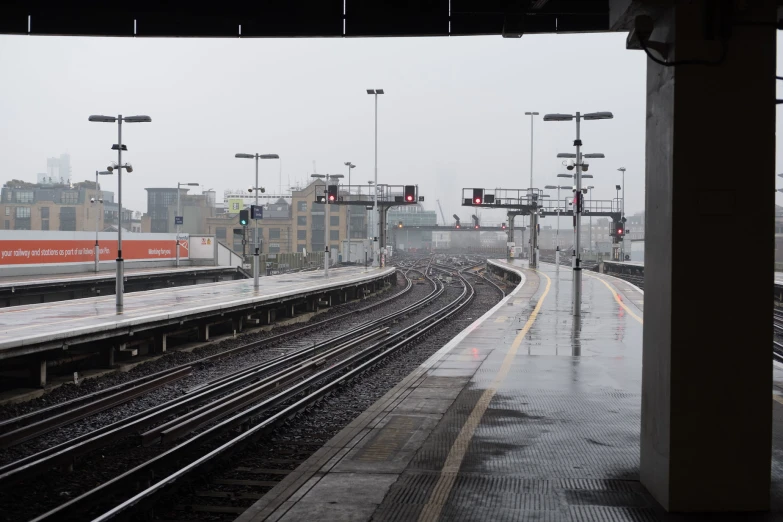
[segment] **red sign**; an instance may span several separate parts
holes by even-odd
[[[38,239],[36,240],[0,240],[0,266],[7,265],[16,265],[94,262],[95,240],[52,240]],[[151,260],[176,259],[176,242],[172,240],[131,240],[123,240],[123,260]],[[103,261],[117,258],[117,240],[101,240],[99,244],[99,257]],[[188,259],[188,240],[180,240],[180,258]]]

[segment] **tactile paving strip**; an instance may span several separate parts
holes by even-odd
[[[441,521],[524,521],[528,520],[551,521],[571,520],[630,521],[656,521],[655,513],[637,482],[610,480],[569,479],[561,480],[537,480],[508,476],[460,472],[440,517]],[[384,501],[375,513],[372,520],[382,522],[417,520],[428,498],[438,479],[438,474],[430,472],[405,472],[392,487]]]

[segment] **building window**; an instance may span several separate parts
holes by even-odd
[[[226,228],[224,227],[219,227],[215,229],[216,233],[216,238],[219,240],[225,240],[226,238]]]
[[[32,203],[34,199],[34,191],[15,191],[15,198],[16,202],[21,203]]]
[[[302,253],[306,248],[306,244],[304,243],[298,243],[297,246],[297,251],[298,253]]]
[[[49,207],[41,207],[41,218],[44,219],[49,219],[50,215],[49,214]]]
[[[305,201],[299,201],[297,204],[298,213],[299,212],[307,212],[307,202]]]
[[[329,237],[330,235],[330,240],[335,241],[335,240],[339,240],[339,236],[340,232],[339,230],[330,230]]]
[[[330,226],[339,226],[340,222],[340,217],[339,215],[335,216],[334,215],[330,216]]]
[[[307,231],[305,230],[297,230],[297,240],[306,240],[307,238]]]
[[[10,228],[10,220],[5,220],[4,224],[5,226],[4,228],[7,230],[11,229]]]
[[[73,205],[78,203],[78,191],[63,191],[61,194],[61,204],[66,205]]]
[[[277,243],[273,243],[275,244],[270,244],[269,247],[268,251],[271,255],[272,254],[280,253],[280,245]]]
[[[305,215],[303,216],[298,216],[297,219],[297,225],[300,226],[306,226],[307,224],[307,216]]]
[[[31,216],[31,207],[16,207],[16,216],[14,216],[18,219],[25,219],[25,218],[29,219]]]
[[[279,228],[270,228],[269,231],[269,238],[270,240],[275,239],[280,239],[281,236]]]
[[[60,207],[60,226],[59,230],[64,231],[76,231],[76,207]]]
[[[43,219],[42,222],[41,226],[41,230],[49,230],[49,219]]]
[[[11,208],[8,206],[6,206],[5,209],[5,214],[6,216],[10,216],[11,214]]]

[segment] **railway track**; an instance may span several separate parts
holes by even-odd
[[[100,505],[114,495],[135,490],[134,484],[150,485],[97,516],[94,520],[110,520],[151,502],[163,490],[208,468],[212,462],[235,450],[254,437],[261,435],[373,367],[391,354],[426,334],[469,304],[474,294],[473,288],[464,278],[460,278],[463,289],[459,296],[416,322],[392,334],[371,330],[369,344],[352,351],[350,347],[339,345],[330,352],[333,357],[326,357],[321,353],[317,359],[325,362],[319,368],[313,358],[305,360],[302,365],[275,375],[277,382],[285,381],[288,386],[239,412],[234,409],[227,413],[225,403],[215,406],[212,410],[218,422],[181,443],[42,515],[34,520],[56,520],[79,519],[93,506]],[[437,280],[428,278],[434,289],[430,300],[441,295],[445,286]],[[265,386],[278,387],[268,378],[255,383],[255,391]],[[223,443],[203,453],[203,443],[217,441]],[[372,321],[372,326],[378,327],[382,321]],[[154,483],[149,477],[164,477]],[[401,309],[395,315],[409,312]],[[172,427],[167,425],[159,435]],[[311,371],[303,370],[306,365]]]
[[[325,329],[341,320],[354,318],[358,314],[369,312],[386,305],[411,291],[413,285],[410,279],[406,277],[406,286],[398,293],[355,311],[340,313],[321,320],[314,321],[287,331],[244,343],[237,347],[221,351],[163,371],[157,372],[44,408],[39,409],[23,415],[0,421],[0,447],[9,447],[25,441],[127,401],[182,377],[189,375],[192,368],[208,364],[249,351],[276,346],[281,343],[308,336],[308,342],[314,339],[318,343],[324,343],[334,333],[318,334],[318,330]],[[2,471],[5,467],[0,465],[0,483],[2,483]]]
[[[343,335],[247,369],[235,375],[220,378],[191,390],[175,402],[164,404],[76,439],[0,467],[0,486],[4,487],[58,467],[71,467],[77,458],[123,437],[140,432],[143,426],[153,426],[141,435],[140,441],[146,445],[169,444],[183,437],[191,438],[148,461],[146,471],[131,470],[102,485],[99,490],[86,493],[41,516],[40,520],[58,520],[82,517],[74,514],[82,509],[115,487],[125,490],[128,482],[137,482],[140,474],[144,476],[152,469],[157,475],[191,449],[213,437],[222,438],[226,432],[254,424],[261,417],[272,415],[272,422],[277,418],[274,412],[298,395],[315,396],[321,393],[315,384],[321,381],[344,382],[339,374],[352,372],[374,365],[381,355],[406,344],[446,318],[462,302],[469,302],[472,289],[467,283],[461,297],[410,326],[390,335],[388,329],[380,328],[381,323],[392,322],[434,301],[443,293],[444,285],[427,277],[433,291],[417,304],[406,307],[385,316],[382,320],[369,321]],[[194,411],[193,406],[216,396],[220,401],[200,406]],[[165,424],[160,422],[183,410],[188,412]],[[316,327],[317,323],[295,330],[300,334]],[[406,276],[408,290],[413,285],[411,279]],[[383,303],[376,303],[368,308],[376,308]],[[266,338],[260,343],[268,343],[272,338]],[[403,268],[407,274],[413,266]]]
[[[428,342],[435,345],[412,362],[406,359],[420,349],[416,346],[392,356],[394,363],[386,359],[379,362],[383,370],[378,368],[354,379],[350,386],[345,386],[318,400],[306,410],[289,419],[284,425],[265,436],[262,442],[253,443],[233,460],[239,464],[224,466],[210,473],[209,478],[191,484],[172,495],[166,495],[157,502],[152,518],[159,520],[231,520],[262,496],[315,452],[343,427],[383,395],[388,388],[379,388],[377,379],[379,372],[392,387],[398,380],[388,376],[388,372],[398,370],[401,379],[443,344],[437,342],[438,335],[433,333]],[[482,287],[483,296],[493,295],[492,305],[503,290],[478,274],[466,273],[466,277],[478,281],[475,291]],[[432,262],[433,276],[452,274],[460,268],[440,266]],[[333,416],[341,417],[341,422],[330,429],[324,427],[334,423]],[[463,284],[460,280],[452,282],[452,288]],[[463,315],[474,315],[466,311]],[[469,306],[474,306],[475,298]]]

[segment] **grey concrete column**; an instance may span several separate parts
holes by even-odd
[[[719,65],[684,64],[673,67],[660,65],[641,55],[647,62],[645,277],[641,441],[641,481],[668,511],[748,511],[769,509],[771,442],[771,340],[769,297],[773,268],[774,201],[772,189],[775,182],[775,91],[776,33],[772,24],[776,21],[775,1],[747,2],[755,7],[726,20],[729,33],[723,60],[719,34],[722,2],[679,2],[657,14],[651,40],[669,43],[668,60],[697,60],[720,61]]]

